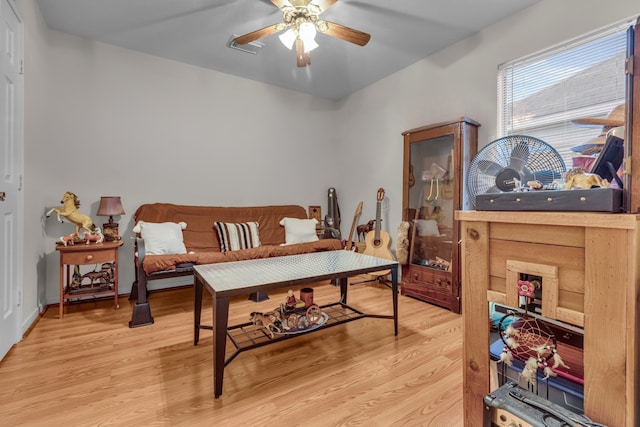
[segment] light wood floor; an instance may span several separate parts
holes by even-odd
[[[213,399],[211,331],[202,330],[200,345],[193,346],[192,290],[188,288],[154,293],[149,298],[155,325],[130,329],[131,303],[122,297],[118,311],[113,310],[112,300],[66,306],[64,319],[57,319],[57,307],[49,308],[24,340],[15,346],[0,364],[0,426],[70,426],[432,426],[462,426],[462,318],[447,310],[399,295],[399,335],[394,337],[392,320],[367,318],[241,353],[226,367],[223,394],[219,399]],[[349,303],[368,312],[392,313],[390,290],[378,283],[368,283],[349,287]],[[257,304],[242,297],[231,301],[230,324],[248,321],[250,311],[268,311],[285,300],[286,289]],[[339,290],[326,282],[313,285],[316,302],[322,304],[339,299]],[[211,323],[210,297],[205,293],[204,323]]]

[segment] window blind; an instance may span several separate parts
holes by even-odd
[[[601,135],[602,127],[595,126],[589,127],[575,125],[571,120],[587,117],[606,117],[616,106],[625,102],[625,62],[627,47],[627,31],[636,18],[627,20],[531,55],[498,66],[498,137],[518,134],[534,136],[553,146],[563,158],[568,168],[572,167],[572,158],[578,154],[570,148],[585,144]]]

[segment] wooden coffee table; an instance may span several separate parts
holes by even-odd
[[[340,287],[340,300],[320,307],[327,316],[325,323],[313,331],[338,325],[365,317],[371,317],[392,319],[394,323],[394,335],[398,333],[398,262],[342,250],[270,258],[194,266],[194,345],[198,345],[200,329],[213,330],[213,363],[214,397],[218,398],[222,393],[224,369],[240,352],[293,337],[297,335],[279,334],[272,338],[267,332],[256,335],[254,329],[252,334],[247,334],[247,329],[252,327],[251,323],[228,326],[229,301],[231,297],[331,279]],[[393,307],[393,315],[366,314],[347,304],[348,277],[384,270],[391,270],[391,295]],[[203,287],[212,295],[213,326],[200,325],[202,307]],[[226,355],[227,337],[237,349],[227,360]]]

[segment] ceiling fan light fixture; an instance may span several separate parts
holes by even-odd
[[[292,49],[294,44],[297,37],[296,33],[293,29],[289,28],[286,32],[282,33],[279,37],[280,40],[283,44],[286,47],[290,50]]]
[[[305,44],[313,42],[315,37],[317,33],[316,28],[314,24],[310,22],[305,22],[299,25],[299,35]]]
[[[310,41],[306,42],[304,42],[304,52],[307,53],[308,53],[320,46],[314,41],[316,40],[311,39]]]
[[[314,40],[317,33],[316,28],[314,24],[310,22],[305,22],[300,25],[298,34],[304,45],[304,52],[306,53],[310,52],[315,49],[320,45]]]

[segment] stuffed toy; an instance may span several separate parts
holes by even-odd
[[[398,234],[396,242],[396,253],[397,261],[401,264],[407,264],[408,260],[409,250],[409,246],[408,231],[410,227],[410,223],[405,221],[401,223],[398,227]]]

